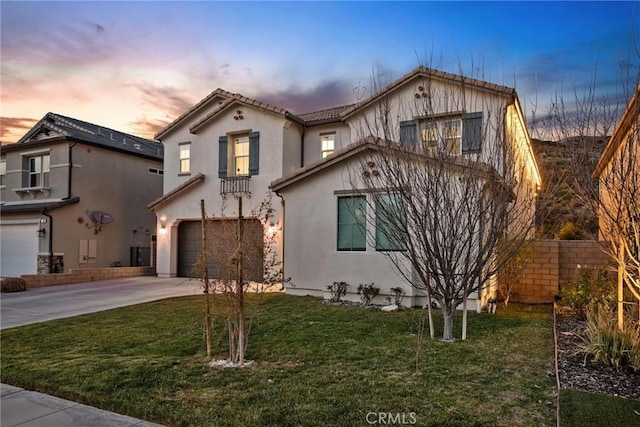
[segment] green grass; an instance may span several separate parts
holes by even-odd
[[[555,425],[553,362],[552,316],[550,307],[510,304],[507,309],[500,307],[497,316],[469,313],[468,340],[448,343],[426,339],[416,372],[414,347],[416,342],[413,323],[419,310],[388,313],[364,308],[326,305],[316,298],[271,294],[264,299],[259,322],[252,330],[247,356],[255,364],[243,369],[213,369],[206,366],[203,330],[203,303],[201,297],[178,298],[1,331],[1,382],[47,393],[170,426],[367,426],[367,412],[405,414],[407,421],[412,411],[419,426]],[[218,323],[215,330],[216,358],[225,357],[226,335]],[[436,315],[437,334],[441,334],[441,317]],[[455,320],[459,335],[460,313]]]
[[[574,390],[562,389],[560,393],[560,418],[562,427],[596,427],[600,426],[615,427],[619,426],[624,427],[640,425],[640,401],[611,396],[595,394]]]

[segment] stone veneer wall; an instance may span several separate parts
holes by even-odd
[[[27,282],[27,288],[32,288],[95,281],[119,278],[141,276],[149,276],[155,274],[155,267],[116,267],[114,268],[76,269],[72,269],[69,273],[24,275],[20,276]]]
[[[610,259],[603,251],[599,241],[540,240],[535,242],[535,252],[533,258],[525,267],[513,289],[510,301],[525,303],[551,303],[558,294],[562,285],[576,277],[581,269],[601,269],[611,267]]]

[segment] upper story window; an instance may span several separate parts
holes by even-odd
[[[0,160],[0,186],[5,186],[6,184],[6,160]]]
[[[337,251],[366,251],[366,196],[349,196],[347,197],[338,197],[337,240]]]
[[[179,158],[180,162],[179,173],[186,174],[190,173],[190,145],[192,144],[188,143],[183,143],[179,144]]]
[[[462,153],[461,148],[462,131],[462,127],[461,120],[449,120],[444,122],[444,147],[447,153],[451,155],[458,155]]]
[[[321,156],[323,159],[330,155],[334,153],[335,147],[335,132],[329,133],[320,133],[321,141]]]
[[[223,179],[229,176],[251,176],[259,174],[259,157],[260,133],[256,131],[246,133],[226,135],[219,136],[218,165],[218,176]]]
[[[50,158],[50,154],[45,155],[34,156],[28,158],[28,178],[27,187],[49,187]]]
[[[482,127],[482,111],[477,113],[444,115],[400,122],[400,143],[415,146],[417,138],[419,137],[426,152],[431,153],[441,150],[450,155],[477,153],[481,151],[483,138]]]
[[[249,134],[241,135],[233,137],[233,167],[234,175],[238,176],[249,175]]]

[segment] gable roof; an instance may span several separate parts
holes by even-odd
[[[597,163],[592,175],[595,178],[599,177],[605,169],[621,145],[626,142],[626,137],[635,122],[637,126],[640,126],[638,119],[640,116],[640,83],[635,92],[631,98],[621,118],[616,127],[614,132]]]
[[[436,70],[423,66],[419,66],[413,70],[385,87],[364,100],[343,111],[341,115],[342,120],[346,119],[368,107],[384,96],[389,94],[414,79],[420,78],[451,82],[474,87],[481,90],[489,91],[512,97],[516,94],[515,89],[471,78],[441,71]]]
[[[234,94],[220,88],[218,88],[212,92],[177,118],[163,129],[156,133],[154,138],[161,139],[183,122],[193,116],[200,109],[208,105],[216,100],[223,101],[234,95]]]
[[[3,146],[3,150],[21,149],[26,145],[36,145],[62,138],[89,144],[112,150],[149,158],[162,161],[164,148],[159,142],[142,138],[91,123],[49,112],[39,121],[16,143]]]
[[[190,133],[195,133],[211,120],[213,119],[234,105],[240,105],[253,107],[285,117],[301,124],[304,124],[303,120],[293,114],[286,109],[269,104],[250,98],[244,96],[240,94],[232,94],[220,107],[203,118],[191,127],[189,129]]]

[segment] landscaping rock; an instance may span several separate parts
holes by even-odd
[[[394,311],[398,311],[399,309],[398,305],[392,304],[394,305],[390,305],[384,306],[380,309],[383,311],[389,312]]]

